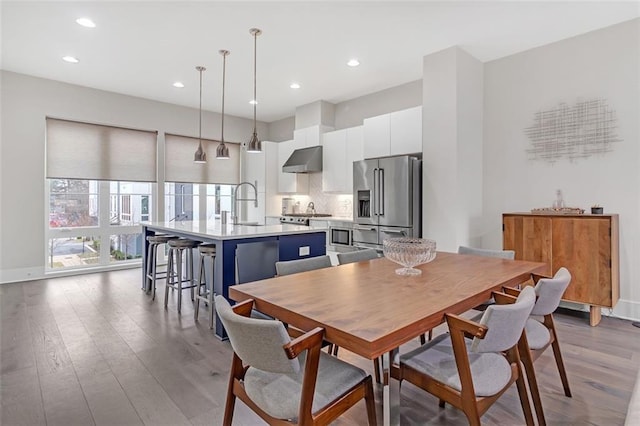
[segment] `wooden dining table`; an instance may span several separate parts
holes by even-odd
[[[416,267],[423,272],[416,276],[402,276],[395,273],[399,265],[383,258],[294,274],[230,287],[229,298],[238,302],[253,298],[256,309],[305,331],[321,326],[325,331],[325,339],[347,350],[369,359],[383,358],[383,421],[384,425],[399,424],[399,389],[396,395],[391,395],[389,376],[391,351],[442,323],[446,312],[459,314],[473,308],[490,298],[491,292],[506,286],[515,286],[528,280],[531,273],[541,273],[548,267],[544,263],[512,260],[439,252],[433,261]]]

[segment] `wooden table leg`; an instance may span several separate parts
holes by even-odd
[[[590,308],[590,325],[592,326],[596,326],[600,323],[601,319],[601,307],[599,306],[595,306],[591,305]]]

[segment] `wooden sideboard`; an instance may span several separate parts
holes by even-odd
[[[572,280],[562,300],[590,305],[590,322],[593,327],[601,321],[601,307],[613,308],[619,299],[619,250],[618,215],[555,215],[520,213],[504,213],[503,218],[503,249],[516,251],[516,259],[544,262],[548,265],[547,274],[552,275],[561,267],[566,267],[572,275]]]

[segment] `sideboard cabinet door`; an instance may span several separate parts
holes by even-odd
[[[564,299],[587,304],[609,307],[614,306],[612,287],[610,219],[595,219],[583,220],[567,218],[558,218],[553,220],[553,266],[555,271],[563,265],[571,265],[572,282],[564,294]]]
[[[548,265],[547,275],[552,276],[561,267],[566,267],[572,275],[572,280],[562,300],[590,305],[592,325],[597,325],[601,314],[600,307],[613,308],[619,299],[618,215],[546,215],[518,213],[504,213],[503,218],[503,249],[516,251],[516,259],[543,262]]]

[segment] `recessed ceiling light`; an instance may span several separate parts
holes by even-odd
[[[355,58],[350,60],[347,63],[348,66],[352,67],[356,67],[360,65],[360,62],[356,59]]]
[[[256,100],[251,100],[248,102],[252,105],[257,105],[258,103],[258,101]]]
[[[67,62],[72,63],[78,63],[79,61],[78,59],[72,56],[64,56],[62,59]]]
[[[295,89],[299,89],[301,87],[299,83],[294,82],[290,84],[290,88]]]
[[[183,88],[185,87],[183,83],[178,81],[173,83],[173,86],[177,88]]]
[[[96,26],[96,24],[89,18],[84,17],[76,20],[77,21],[75,22],[84,27],[91,28],[95,28]]]

